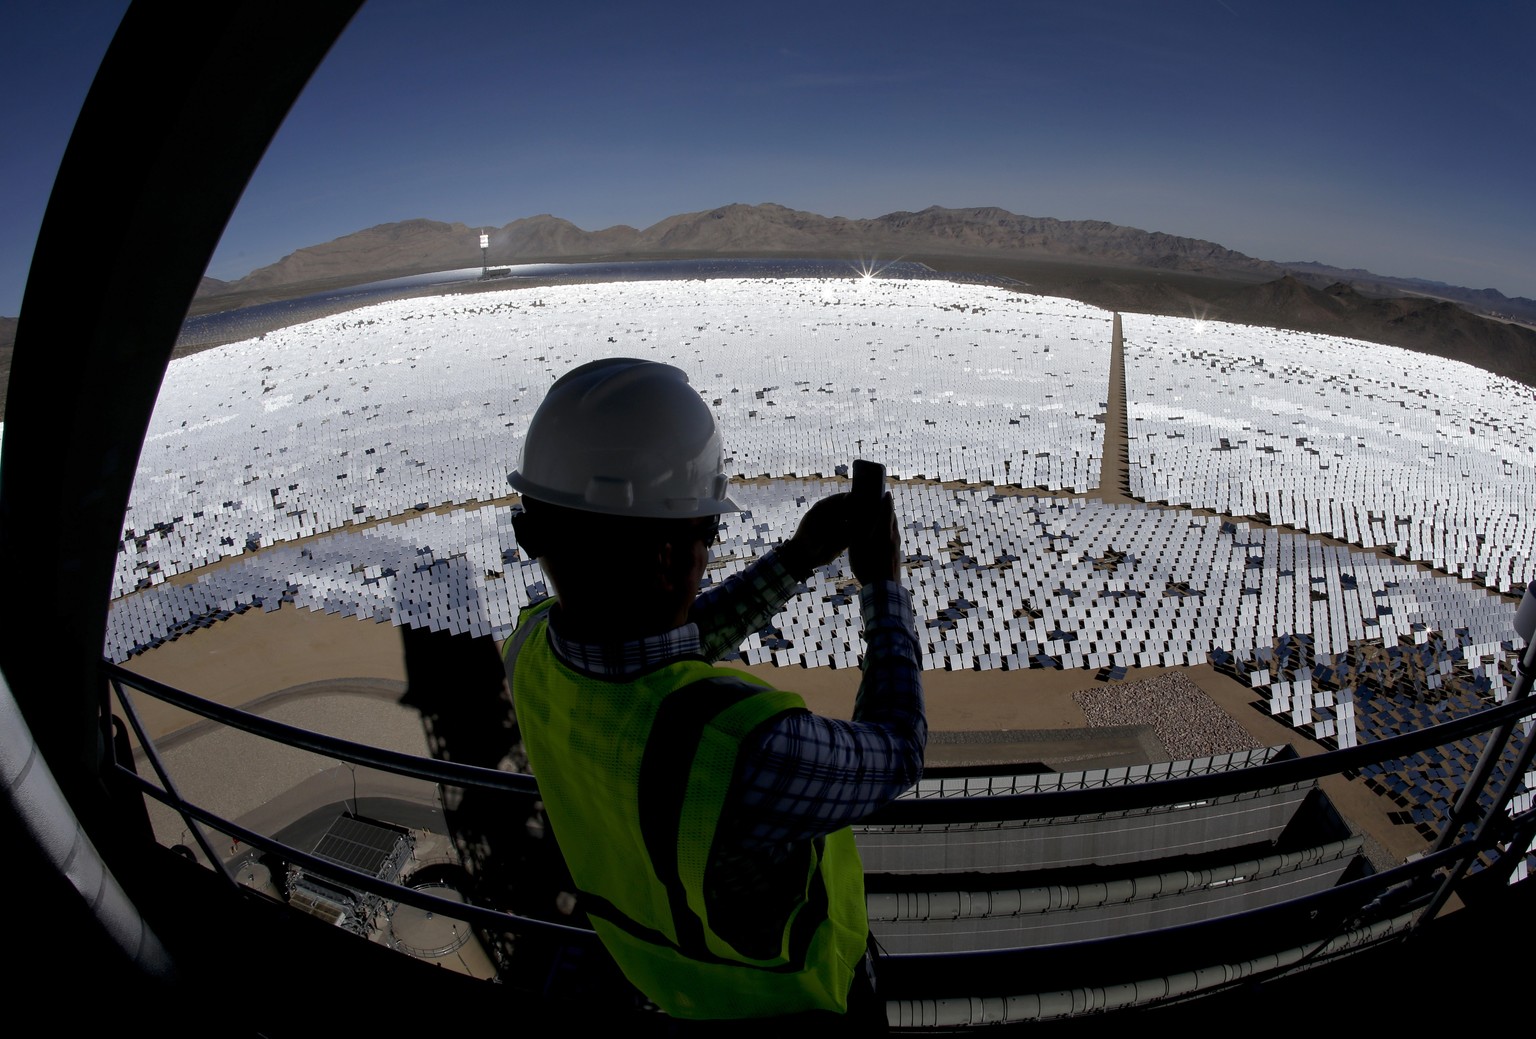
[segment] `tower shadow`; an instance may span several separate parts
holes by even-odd
[[[420,712],[429,752],[437,759],[505,771],[528,772],[499,650],[494,639],[401,627],[408,689],[400,702]],[[487,908],[568,924],[586,925],[585,917],[572,909],[574,887],[536,796],[478,789],[445,787],[442,792],[445,825],[470,884],[466,897]],[[613,984],[619,973],[598,943],[572,944],[538,934],[514,934],[477,928],[478,936],[495,963],[502,982],[549,997],[630,1001],[632,990]]]

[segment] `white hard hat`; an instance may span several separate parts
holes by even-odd
[[[714,418],[681,369],[657,362],[626,358],[611,358],[585,363],[557,380],[534,415],[524,442],[521,466],[509,475],[509,482],[519,493],[540,501],[602,514],[657,518],[690,518],[740,510],[726,495],[723,448]]]

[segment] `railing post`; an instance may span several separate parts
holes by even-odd
[[[173,806],[186,824],[210,864],[220,872],[232,887],[237,885],[238,881],[234,872],[215,851],[202,828],[194,818],[185,811],[185,802],[172,780],[128,695],[123,688],[119,679],[114,676],[109,681],[142,747],[164,790],[174,802]]]

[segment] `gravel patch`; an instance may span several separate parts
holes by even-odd
[[[1116,684],[1082,690],[1073,694],[1073,699],[1093,728],[1149,724],[1173,760],[1183,760],[1236,752],[1255,748],[1261,745],[1233,720],[1192,681],[1182,673],[1175,671],[1133,683]]]

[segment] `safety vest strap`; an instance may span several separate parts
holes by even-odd
[[[702,959],[710,956],[701,920],[689,905],[688,894],[678,863],[679,832],[696,750],[704,729],[726,710],[762,689],[741,683],[705,679],[671,693],[660,703],[642,759],[638,789],[639,824],[653,868],[666,890],[680,949],[691,958]]]
[[[558,601],[552,596],[525,608],[520,614],[518,625],[503,645],[501,654],[510,684],[517,657],[522,647],[534,630],[541,626],[528,622],[541,613],[546,613]]]
[[[588,916],[613,925],[638,940],[663,948],[667,948],[698,962],[780,974],[792,974],[803,970],[805,966],[803,949],[797,961],[768,966],[718,956],[703,946],[696,954],[683,948],[660,931],[647,927],[628,916],[602,896],[583,891],[577,891],[578,904]],[[807,947],[816,929],[814,924],[806,930],[804,943]],[[819,885],[823,893],[821,909],[825,914],[825,885]]]

